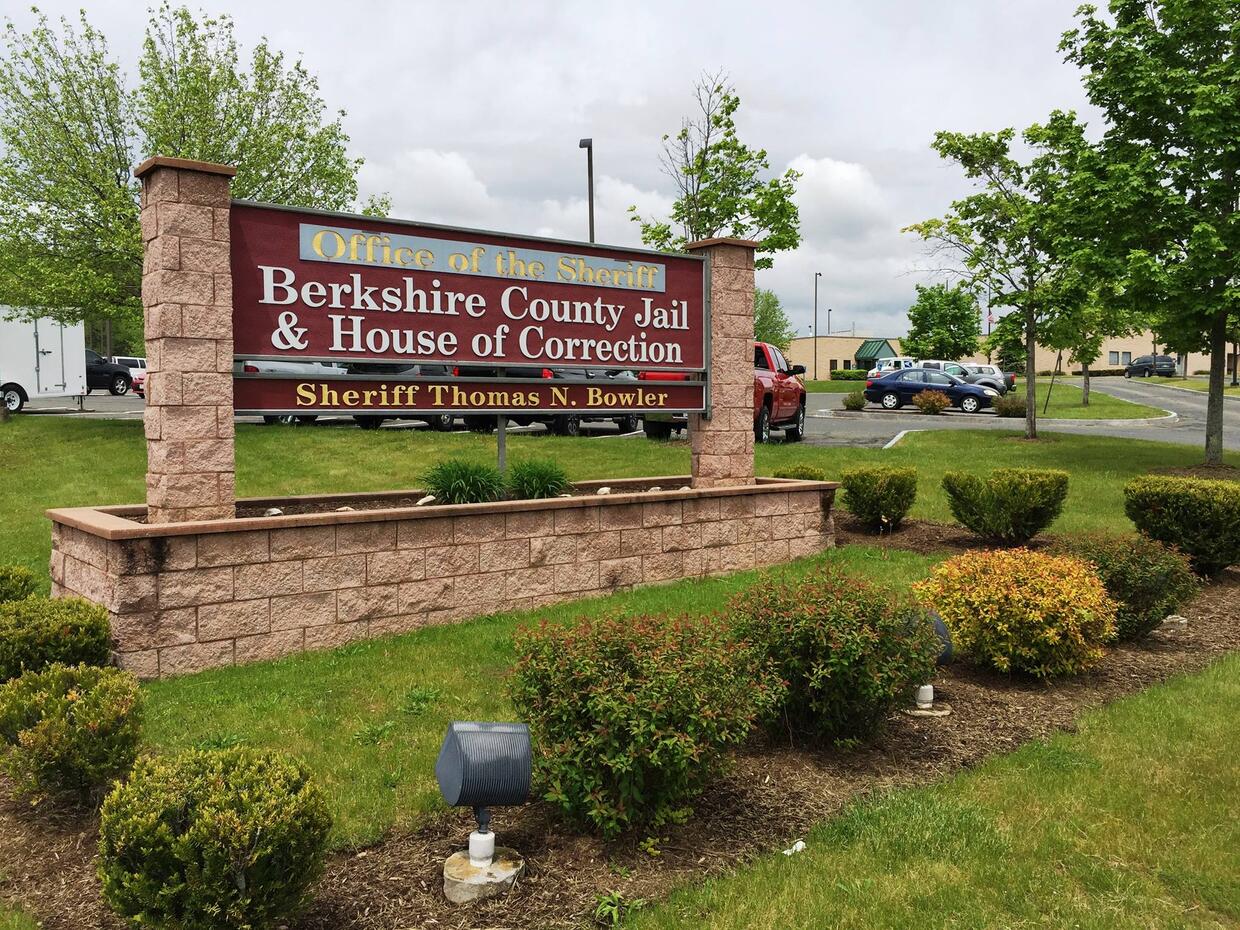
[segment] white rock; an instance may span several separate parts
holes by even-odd
[[[272,507],[264,511],[263,515],[267,517],[280,516],[284,513],[281,509],[276,507]]]
[[[436,497],[433,495],[426,495],[418,500],[414,506],[422,506],[430,504],[436,501]]]
[[[659,492],[663,490],[660,486],[655,486],[648,488],[648,492]]]
[[[611,489],[609,486],[605,486],[598,489],[596,493],[599,495],[608,495],[611,493]]]
[[[468,852],[463,850],[453,854],[444,864],[444,892],[449,901],[456,904],[465,904],[503,893],[509,889],[524,869],[524,860],[516,851],[505,847],[497,847],[489,866],[479,867],[471,864]]]
[[[356,509],[350,506],[345,505],[335,509],[335,512],[352,512]]]
[[[785,856],[791,856],[794,854],[802,852],[806,849],[806,845],[804,841],[798,840],[789,848],[782,851]]]
[[[569,493],[563,493],[558,495],[559,498],[571,498],[573,495]]]

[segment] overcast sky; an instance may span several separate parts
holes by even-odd
[[[872,0],[868,3],[648,2],[414,2],[226,0],[202,5],[205,12],[231,14],[243,44],[266,35],[277,49],[302,56],[331,108],[344,108],[353,150],[367,161],[360,177],[362,194],[390,191],[396,217],[585,240],[585,153],[577,148],[579,137],[594,137],[597,239],[604,243],[639,244],[626,208],[666,215],[673,189],[658,167],[660,137],[691,111],[693,82],[705,70],[727,69],[742,99],[738,122],[741,140],[768,150],[773,171],[793,166],[804,173],[798,191],[803,241],[798,251],[777,255],[774,269],[759,273],[758,284],[776,290],[801,333],[809,332],[815,271],[820,271],[820,332],[826,332],[826,306],[833,307],[832,328],[899,336],[925,260],[920,242],[899,228],[941,212],[966,188],[958,169],[942,162],[928,146],[936,129],[972,131],[1029,125],[1057,107],[1087,112],[1077,73],[1056,50],[1080,0]],[[42,2],[46,14],[74,16],[83,5],[132,78],[147,13],[140,2]],[[10,14],[24,28],[33,18],[21,9]]]

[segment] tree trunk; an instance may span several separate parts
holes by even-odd
[[[1082,391],[1082,406],[1088,407],[1090,402],[1090,377],[1089,364],[1082,362],[1082,369],[1083,382]]]
[[[1030,304],[1024,310],[1026,361],[1025,369],[1026,385],[1026,439],[1037,440],[1037,404],[1035,380],[1036,376],[1036,312]]]
[[[1224,310],[1218,310],[1211,325],[1210,338],[1210,366],[1206,429],[1205,462],[1209,465],[1223,464],[1223,424],[1228,312]]]

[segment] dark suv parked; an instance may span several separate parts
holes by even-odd
[[[121,396],[128,393],[132,384],[132,377],[129,368],[108,361],[94,351],[87,349],[85,353],[87,390],[100,389],[108,390],[112,395]]]
[[[1166,376],[1174,376],[1178,373],[1176,361],[1173,357],[1165,355],[1148,355],[1134,359],[1125,369],[1125,378],[1140,377],[1149,377],[1153,375]]]

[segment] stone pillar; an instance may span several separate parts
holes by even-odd
[[[141,181],[141,227],[144,250],[142,289],[148,367],[145,424],[148,460],[146,481],[148,522],[158,523],[235,517],[235,469],[232,368],[232,285],[230,259],[230,180],[236,170],[229,166],[156,156],[136,167],[135,174]]]
[[[689,424],[692,458],[692,487],[709,487],[754,484],[754,440],[753,423],[754,255],[757,242],[720,237],[689,244],[687,250],[704,250],[709,264],[710,330],[709,363],[711,374],[711,414],[709,419],[699,414],[691,414]]]

